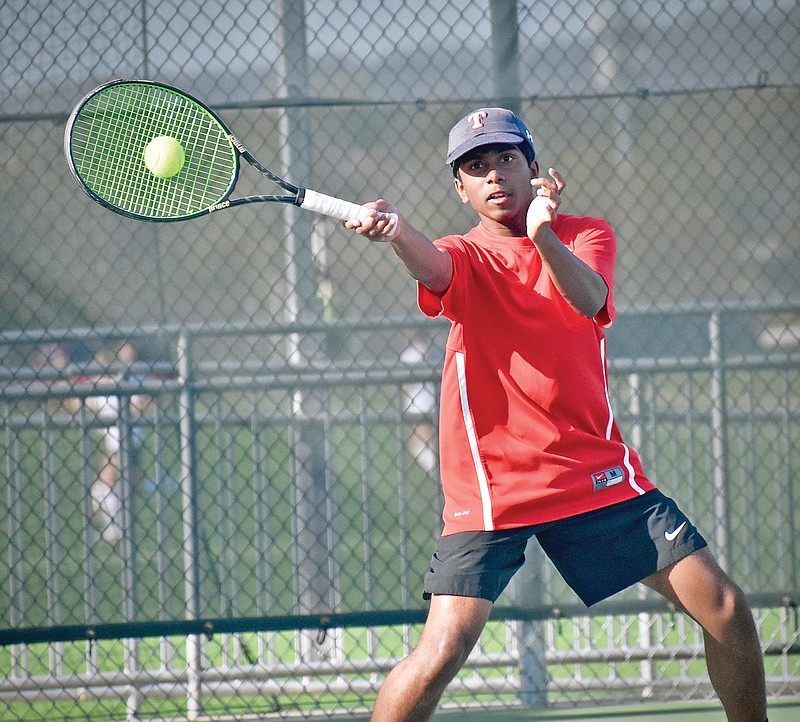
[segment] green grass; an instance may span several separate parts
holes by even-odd
[[[374,696],[287,693],[257,697],[250,695],[210,695],[204,702],[208,716],[296,710],[321,712],[336,709],[360,710],[370,706]],[[254,633],[231,636],[216,635],[205,646],[205,668],[221,666],[226,657],[244,666],[255,660],[262,640],[269,641],[268,664],[290,665],[298,660],[294,632],[279,632],[261,637]],[[0,707],[0,720],[49,721],[59,719],[123,719],[125,712],[125,702],[87,699],[74,702],[13,703]],[[593,697],[579,693],[558,692],[559,680],[570,680],[579,675],[586,679],[630,678],[632,682],[640,676],[639,662],[553,664],[548,667],[548,674],[556,690],[550,694],[551,705],[585,703]],[[357,628],[344,630],[341,637],[345,659],[352,661],[373,657],[391,659],[401,656],[406,652],[405,628],[400,627],[381,628],[377,646],[373,648],[369,629]],[[124,647],[120,640],[101,640],[90,645],[86,641],[64,644],[60,659],[63,675],[78,675],[85,671],[87,653],[91,650],[101,671],[114,672],[124,669]],[[592,618],[588,630],[583,619],[562,619],[555,623],[560,632],[556,637],[558,649],[571,650],[587,633],[598,647],[613,650],[621,640],[620,632],[612,630],[606,617]],[[161,644],[169,645],[173,669],[180,670],[186,666],[185,639],[177,637],[166,640],[149,638],[139,641],[140,669],[158,671],[162,665]],[[187,714],[185,697],[168,698],[148,698],[142,706],[141,718],[181,719]],[[701,658],[684,665],[674,661],[656,661],[654,670],[657,677],[676,678],[687,674],[705,679],[705,664]],[[509,629],[503,622],[488,623],[482,640],[485,652],[505,652],[509,643]],[[48,675],[50,648],[44,643],[27,648],[31,676]],[[488,705],[502,702],[508,706],[517,706],[515,695],[459,695],[444,696],[445,703],[476,703],[482,696]],[[762,639],[780,635],[783,623],[781,610],[764,610],[760,615]],[[659,647],[677,646],[682,640],[681,631],[666,619],[666,634],[656,642]],[[11,648],[1,648],[0,669],[8,680],[11,670]],[[639,618],[626,618],[624,635],[634,638],[638,633]],[[502,669],[481,670],[483,678],[500,678],[510,671]],[[418,639],[420,626],[411,627],[409,643],[412,647]],[[767,671],[778,672],[779,660],[767,658]],[[791,662],[800,677],[800,659],[793,657]],[[476,673],[466,668],[459,676],[466,678]],[[357,680],[356,674],[342,675]]]
[[[127,617],[144,620],[184,618],[183,500],[180,492],[133,495],[134,568],[116,546],[100,541],[93,546],[86,544],[84,521],[87,493],[99,465],[97,436],[84,436],[76,423],[52,424],[40,408],[20,407],[5,410],[23,422],[0,436],[0,513],[8,532],[0,544],[0,607],[3,627],[116,622]],[[199,490],[202,617],[290,615],[298,611],[298,544],[314,540],[296,527],[292,429],[286,425],[286,397],[252,393],[200,398],[195,461]],[[407,454],[402,443],[412,427],[396,423],[396,388],[342,390],[330,399],[331,416],[324,421],[328,442],[317,450],[325,460],[324,533],[339,584],[338,611],[421,608],[421,572],[427,564],[438,519],[439,489]],[[781,412],[780,377],[762,372],[749,379],[732,378],[735,399],[728,421],[728,462],[731,485],[729,515],[743,530],[731,547],[731,563],[746,589],[762,590],[793,583],[784,563],[799,542],[788,535],[796,509],[784,501],[800,475],[800,423]],[[670,374],[650,393],[643,431],[645,465],[656,482],[675,495],[700,525],[713,531],[712,443],[702,398],[694,408],[687,402],[688,374]],[[580,620],[561,619],[555,626],[555,648],[565,651],[590,644],[606,649],[638,645],[639,619],[593,618],[587,630]],[[293,632],[215,638],[206,647],[207,667],[217,666],[240,650],[236,663],[246,665],[256,658],[262,639],[269,639],[268,664],[293,664],[298,656]],[[372,698],[285,694],[275,698],[211,697],[206,704],[216,714],[297,709],[361,708]],[[86,699],[76,702],[0,704],[0,721],[124,718],[125,704]],[[162,421],[148,429],[141,461],[143,476],[164,475],[179,479],[181,451],[172,398],[164,401]],[[364,629],[346,629],[342,635],[345,659],[395,659],[413,645],[421,629],[415,625],[406,638],[405,628],[383,628],[377,636]],[[64,674],[83,673],[91,653],[101,672],[124,670],[125,656],[121,640],[63,644],[58,661]],[[589,664],[552,664],[547,671],[556,683],[576,676],[638,678],[639,662],[600,662]],[[656,660],[652,666],[657,677],[705,676],[704,660]],[[185,699],[146,699],[142,717],[180,718],[185,715]],[[29,646],[25,674],[47,676],[53,662],[48,645]],[[139,646],[139,666],[156,671],[162,665],[160,639],[143,639]],[[481,640],[487,652],[504,652],[509,642],[505,624],[491,622]],[[668,617],[654,645],[676,648],[693,628],[681,629]],[[781,610],[767,610],[760,621],[764,640],[779,639],[784,628]],[[168,639],[174,669],[186,667],[185,639]],[[11,678],[12,649],[0,647],[0,673]],[[766,658],[767,673],[781,674],[781,658]],[[555,692],[554,701],[573,701],[581,696]],[[564,591],[556,580],[550,594],[555,601]],[[509,671],[483,670],[485,677],[499,678]],[[124,604],[128,585],[136,604]],[[705,388],[705,378],[690,382]]]

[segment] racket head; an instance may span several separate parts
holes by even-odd
[[[231,133],[219,117],[203,103],[177,88],[153,81],[118,79],[106,83],[89,92],[72,111],[65,129],[65,153],[70,171],[79,186],[99,204],[126,217],[150,221],[179,221],[203,215],[225,203],[237,182],[240,164],[238,151]],[[153,138],[164,135],[174,137],[184,149],[185,161],[178,174],[168,178],[159,178],[150,171],[144,162],[144,149]]]

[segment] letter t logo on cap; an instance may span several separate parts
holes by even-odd
[[[484,121],[488,116],[488,112],[481,110],[483,111],[477,111],[467,116],[467,120],[471,123],[471,127],[474,131],[484,127]]]

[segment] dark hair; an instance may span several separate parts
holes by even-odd
[[[502,143],[496,143],[480,146],[466,153],[451,163],[454,178],[458,178],[458,172],[460,165],[466,161],[471,159],[484,152],[489,148],[500,150],[515,148],[523,154],[530,165],[535,158],[535,154],[531,154],[532,148],[528,143],[522,142],[518,144]]]

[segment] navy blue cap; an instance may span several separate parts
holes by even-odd
[[[446,163],[451,164],[470,151],[478,147],[491,144],[499,144],[524,145],[526,149],[526,156],[530,162],[536,157],[531,133],[518,116],[508,109],[491,107],[476,109],[456,123],[449,133]]]

